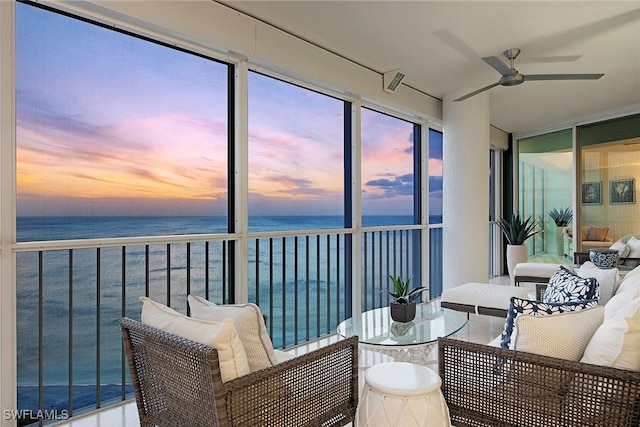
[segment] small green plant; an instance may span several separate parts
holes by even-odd
[[[572,220],[573,214],[572,210],[569,208],[560,208],[560,210],[554,208],[550,210],[549,209],[548,213],[558,227],[567,227]]]
[[[542,231],[538,226],[538,221],[531,216],[527,217],[526,219],[521,217],[520,215],[516,213],[509,218],[497,218],[496,223],[503,233],[509,245],[522,245],[529,238]]]
[[[394,291],[384,290],[380,292],[387,292],[391,296],[395,298],[395,302],[402,304],[407,304],[412,302],[420,296],[421,292],[428,290],[424,287],[417,287],[409,291],[409,289],[411,278],[407,279],[406,281],[402,280],[400,276],[396,277],[389,275],[389,279],[390,278],[394,286]]]

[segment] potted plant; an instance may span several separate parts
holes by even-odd
[[[395,321],[400,322],[410,322],[415,318],[416,306],[415,300],[418,298],[423,291],[428,290],[424,287],[416,287],[410,290],[409,285],[410,287],[411,278],[403,281],[400,276],[396,277],[389,275],[394,287],[394,291],[384,290],[380,292],[386,292],[396,299],[390,303],[391,318]]]
[[[573,211],[569,208],[560,208],[560,210],[554,208],[548,211],[549,216],[553,219],[557,227],[564,227],[568,226],[571,221],[573,217]]]
[[[566,228],[573,219],[573,211],[569,208],[560,208],[560,210],[554,208],[548,211],[549,216],[551,217],[556,225],[555,237],[556,251],[557,255],[563,255],[563,236],[566,230]]]
[[[507,248],[507,264],[510,277],[513,283],[514,276],[513,271],[518,263],[526,262],[528,258],[527,253],[527,249],[524,244],[527,239],[542,231],[538,226],[538,221],[531,216],[524,218],[517,213],[513,213],[510,218],[498,217],[495,224],[499,227],[508,243]]]

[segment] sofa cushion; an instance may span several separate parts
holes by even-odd
[[[162,304],[145,297],[140,297],[143,304],[141,322],[148,325],[199,343],[212,347],[218,351],[219,362],[222,381],[228,381],[249,373],[250,371],[246,353],[231,319],[228,319],[220,322],[195,319],[186,316]]]
[[[628,256],[630,251],[629,247],[626,243],[619,241],[616,242],[608,248],[610,249],[617,250],[620,258],[624,258]]]
[[[451,288],[443,290],[441,301],[472,306],[476,307],[487,307],[507,310],[509,308],[511,297],[515,296],[523,298],[527,298],[530,292],[530,288],[471,282],[467,283]]]
[[[581,362],[635,371],[640,371],[640,297],[636,297],[632,300],[627,299],[634,294],[634,290],[629,290],[617,296],[628,302],[620,307],[614,311],[605,306],[605,320],[596,331],[584,352]]]
[[[557,303],[549,303],[533,300],[529,300],[512,297],[503,332],[501,336],[501,347],[514,349],[514,339],[517,334],[517,329],[515,326],[515,321],[517,317],[522,315],[545,316],[586,309],[596,307],[598,303],[597,300]]]
[[[625,275],[616,289],[615,294],[620,293],[632,288],[636,288],[640,287],[640,265],[629,272]]]
[[[543,301],[550,303],[590,300],[599,298],[599,285],[597,280],[591,277],[585,278],[579,276],[573,273],[563,266],[561,266],[549,280],[549,283],[543,295]]]
[[[628,256],[628,257],[633,258],[640,258],[640,239],[638,239],[634,236],[632,236],[626,243],[630,250]]]
[[[201,297],[189,295],[188,300],[192,317],[205,320],[221,321],[225,319],[232,319],[248,358],[249,367],[252,372],[272,366],[278,363],[271,340],[267,332],[260,308],[254,304],[233,304],[218,305]]]
[[[581,265],[577,273],[577,275],[583,278],[595,278],[599,285],[599,304],[604,305],[607,303],[614,293],[614,289],[617,287],[618,273],[619,272],[617,268],[602,269],[597,267],[592,262],[588,261]]]
[[[608,227],[598,228],[600,227],[589,227],[586,240],[593,241],[605,241],[608,233],[609,229]]]
[[[516,350],[568,360],[579,361],[582,357],[586,348],[595,332],[602,323],[604,318],[604,307],[599,306],[583,310],[567,312],[549,316],[543,316],[521,315],[516,318],[515,325],[517,332],[514,341],[514,349]]]
[[[620,287],[618,292],[613,296],[605,306],[606,310],[605,315],[605,319],[609,319],[612,317],[631,301],[637,298],[640,298],[640,276],[634,276],[631,281],[626,281],[624,285],[634,282],[636,286],[627,286],[624,288]]]

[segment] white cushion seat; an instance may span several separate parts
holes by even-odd
[[[526,299],[531,289],[493,284],[471,282],[452,288],[443,290],[441,303],[446,309],[447,305],[446,302],[470,307],[469,312],[474,312],[477,314],[484,314],[482,308],[486,308],[504,310],[505,312],[509,309],[511,297],[515,296],[521,298]]]
[[[533,281],[528,278],[539,278],[541,283],[547,282],[561,266],[563,266],[573,272],[572,267],[564,264],[550,263],[537,263],[528,262],[517,264],[514,269],[515,284],[518,285],[520,281]],[[522,280],[522,278],[527,278],[527,280]]]

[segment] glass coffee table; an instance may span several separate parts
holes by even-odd
[[[344,337],[358,335],[361,349],[374,351],[391,357],[397,361],[410,362],[425,365],[435,363],[434,357],[430,357],[439,337],[447,337],[457,332],[465,326],[468,320],[466,313],[441,308],[438,299],[425,303],[421,303],[416,306],[416,316],[414,320],[406,323],[396,322],[391,319],[389,306],[367,311],[358,316],[346,319],[338,325],[337,330],[338,334]]]

